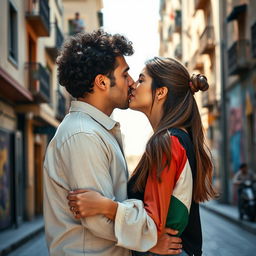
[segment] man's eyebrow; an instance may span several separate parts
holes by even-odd
[[[123,73],[127,72],[130,68],[129,66],[127,67],[123,70]]]
[[[145,77],[145,75],[141,73],[140,75],[139,73],[139,77]]]

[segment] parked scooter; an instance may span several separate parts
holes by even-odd
[[[241,220],[243,219],[244,215],[248,215],[247,216],[250,221],[254,221],[256,217],[256,184],[255,180],[254,182],[250,180],[247,180],[245,181],[239,185],[239,206],[238,204],[239,212],[239,216]]]

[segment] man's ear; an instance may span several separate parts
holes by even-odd
[[[108,78],[104,75],[100,74],[96,76],[94,81],[94,85],[100,89],[101,90],[106,90],[109,83],[109,78]]]
[[[164,87],[157,88],[156,95],[157,99],[160,100],[166,98],[166,97],[168,93],[168,88],[164,86]]]

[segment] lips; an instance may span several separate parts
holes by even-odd
[[[135,89],[131,88],[129,88],[128,93],[128,98],[129,104],[131,102],[132,98],[136,97],[135,96],[133,93]]]

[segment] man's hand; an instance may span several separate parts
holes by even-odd
[[[178,254],[182,252],[181,247],[182,249],[182,242],[181,238],[173,236],[173,235],[177,235],[178,231],[168,228],[167,227],[164,231],[164,232],[158,239],[157,245],[150,249],[150,253],[151,252],[162,255],[166,255],[166,254],[170,255],[174,255]]]

